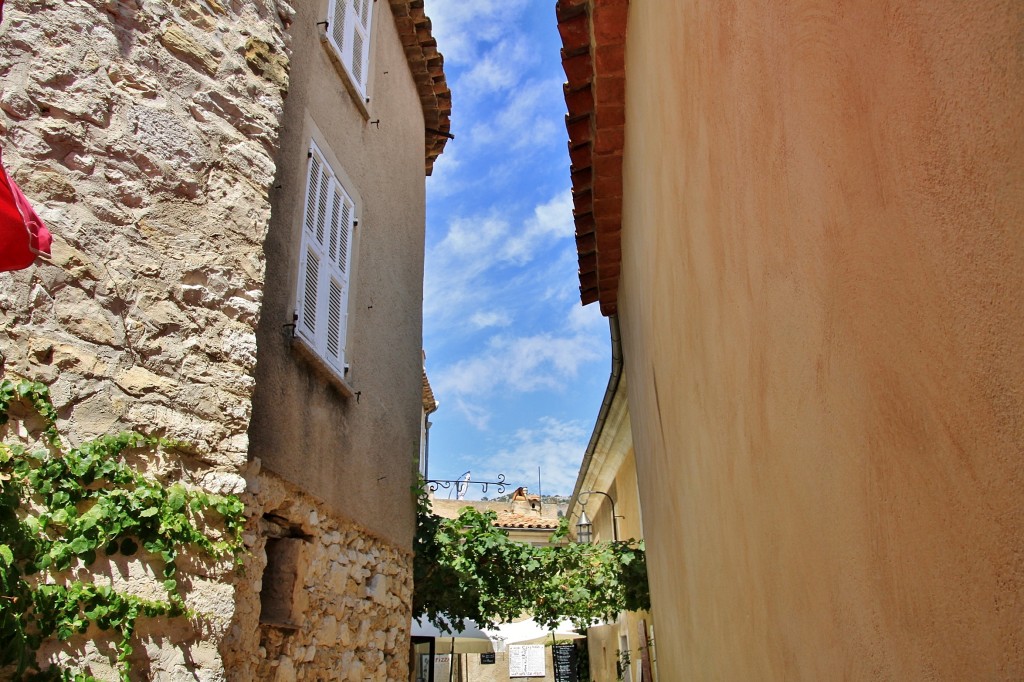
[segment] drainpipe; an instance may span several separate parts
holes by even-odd
[[[573,494],[570,500],[568,510],[572,510],[577,502],[583,486],[583,482],[589,469],[598,442],[602,433],[613,401],[621,379],[623,363],[623,357],[619,324],[617,315],[610,315],[609,320],[609,325],[611,344],[612,365],[610,377],[593,431],[582,461]]]

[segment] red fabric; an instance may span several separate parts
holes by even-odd
[[[20,270],[29,267],[34,261],[37,255],[49,255],[52,238],[49,232],[13,179],[9,177],[0,163],[0,271]]]
[[[7,174],[0,158],[0,271],[18,270],[29,267],[34,261],[37,255],[50,255],[51,235],[18,186]],[[0,21],[2,21],[4,0],[0,0]]]

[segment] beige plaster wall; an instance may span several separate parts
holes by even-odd
[[[1019,547],[1024,530],[1024,232],[1024,69],[1021,6],[1012,0],[776,3],[634,0],[629,11],[621,321],[663,679],[1020,679],[1024,674],[1024,568]]]
[[[326,16],[326,0],[298,4],[291,31],[294,52],[291,84],[286,102],[276,187],[271,197],[273,216],[265,248],[268,255],[267,284],[257,343],[258,351],[250,455],[262,459],[263,466],[322,499],[335,513],[360,524],[401,547],[411,547],[414,517],[410,488],[419,443],[421,402],[421,314],[425,211],[423,112],[387,2],[374,3],[375,22],[371,64],[369,118],[363,115],[318,37],[323,28],[314,25]],[[309,139],[328,145],[361,210],[353,250],[347,361],[352,365],[347,379],[358,397],[346,397],[293,348],[290,324],[293,319]]]

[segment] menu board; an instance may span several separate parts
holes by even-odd
[[[554,676],[555,682],[576,682],[576,647],[571,644],[558,644],[553,646],[553,658]]]
[[[451,658],[452,658],[451,654],[435,654],[433,665],[433,680],[446,680],[450,677]]]
[[[509,678],[524,677],[546,677],[545,647],[541,645],[511,645],[507,647],[509,666]]]

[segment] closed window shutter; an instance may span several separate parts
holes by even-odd
[[[332,38],[334,38],[335,46],[340,55],[344,55],[345,50],[348,41],[345,40],[345,33],[347,28],[346,19],[346,12],[348,0],[333,0],[333,16],[330,21]]]
[[[302,279],[302,301],[300,305],[300,328],[307,332],[311,340],[315,338],[316,328],[316,315],[318,300],[319,258],[313,249],[307,248],[305,254]]]
[[[340,270],[345,276],[347,282],[348,264],[352,235],[354,207],[349,197],[344,196],[342,214],[340,222],[339,249],[337,256],[336,262]]]
[[[338,58],[347,70],[360,94],[365,96],[369,60],[370,30],[372,19],[372,0],[331,0],[329,11],[329,38]]]
[[[356,8],[359,13],[359,21],[355,22],[353,41],[353,70],[356,74],[356,78],[365,92],[366,71],[365,66],[369,61],[371,6],[372,0],[356,0]]]
[[[354,203],[318,150],[314,145],[310,152],[305,209],[302,234],[302,251],[297,306],[298,318],[296,330],[312,349],[340,374],[344,375],[350,262],[355,214]]]
[[[341,356],[340,340],[343,331],[342,316],[342,289],[338,282],[332,278],[329,284],[328,309],[327,349],[328,355],[337,362]]]

